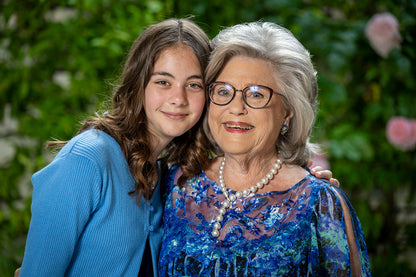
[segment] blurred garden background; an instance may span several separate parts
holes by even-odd
[[[0,0],[0,276],[11,276],[22,260],[29,222],[32,186],[30,180],[32,174],[46,165],[54,156],[44,149],[45,142],[52,139],[70,140],[80,126],[80,122],[96,110],[103,108],[102,102],[110,97],[112,88],[131,44],[146,26],[166,18],[191,16],[212,37],[224,26],[255,20],[272,21],[288,28],[311,52],[319,77],[320,107],[312,141],[324,144],[325,154],[317,158],[332,170],[349,196],[361,221],[365,233],[374,276],[416,276],[416,19],[416,0],[347,0],[343,1],[297,0],[163,0],[71,0],[67,1],[47,0]]]

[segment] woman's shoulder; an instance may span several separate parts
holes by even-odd
[[[330,183],[327,179],[322,179],[315,176],[311,174],[308,174],[305,178],[309,180],[309,186],[310,186],[317,189],[331,189],[334,185]]]
[[[342,189],[335,185],[331,183],[327,180],[318,178],[310,174],[307,178],[311,181],[307,184],[311,189],[311,199],[316,207],[317,205],[320,211],[323,211],[322,207],[327,207],[327,211],[329,212],[337,210],[341,210],[343,205],[345,205],[351,210],[353,210],[352,206],[348,197],[346,193]]]
[[[170,190],[181,189],[185,189],[185,188],[193,190],[198,188],[199,189],[201,185],[206,185],[208,182],[210,185],[213,181],[209,179],[210,178],[206,176],[204,171],[202,171],[198,174],[186,180],[185,184],[183,186],[179,186],[178,184],[178,180],[182,175],[183,173],[180,166],[176,165],[174,166],[170,166],[167,171],[167,172],[164,176],[164,182]]]
[[[308,179],[307,186],[312,189],[311,190],[311,194],[320,195],[328,194],[333,196],[336,197],[338,193],[336,193],[339,188],[331,183],[327,180],[318,178],[310,174],[304,178]]]
[[[178,178],[182,173],[181,169],[179,165],[172,165],[168,167],[166,174],[167,177],[176,177],[174,176],[178,175]]]
[[[172,165],[168,167],[166,172],[164,175],[164,177],[165,183],[171,186],[177,183],[178,178],[182,175],[182,171],[179,165]]]

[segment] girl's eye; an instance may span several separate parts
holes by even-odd
[[[197,83],[192,83],[188,84],[188,88],[189,87],[193,89],[199,90],[203,88],[203,86],[201,84]]]
[[[160,85],[163,86],[168,86],[169,84],[169,82],[164,80],[159,80],[161,81],[156,81],[155,83]]]

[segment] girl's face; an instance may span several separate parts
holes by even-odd
[[[202,113],[205,102],[205,94],[202,70],[198,60],[191,48],[185,45],[178,45],[167,48],[161,52],[159,57],[155,62],[153,71],[150,79],[145,89],[145,111],[148,121],[148,128],[152,135],[156,138],[155,144],[159,146],[166,145],[174,138],[183,134],[196,124]]]

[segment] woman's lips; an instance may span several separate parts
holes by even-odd
[[[251,125],[243,122],[227,122],[223,123],[223,125],[226,130],[230,132],[235,132],[239,133],[246,132],[254,128],[255,127]]]

